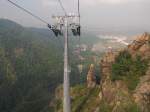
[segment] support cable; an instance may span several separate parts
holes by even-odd
[[[80,16],[80,0],[78,0],[78,10],[79,22],[79,34],[80,32],[79,36],[79,40],[78,41],[80,53],[81,55],[81,29]],[[80,62],[81,64],[81,61]]]
[[[25,12],[37,19],[42,22],[48,25],[49,25],[48,22],[47,22],[43,19],[40,17],[35,15],[26,9],[15,3],[10,0],[6,0],[9,2],[13,5]]]
[[[67,13],[61,1],[62,0],[58,0],[59,3],[61,7],[65,14],[66,16],[67,14]]]
[[[15,3],[10,0],[6,0],[9,2],[13,5],[25,12],[32,16],[36,19],[37,19],[47,25],[47,26],[51,31],[52,29],[50,28],[52,28],[50,24],[46,21],[40,17],[32,13],[28,10],[19,5]],[[61,46],[60,47],[63,51],[63,45],[60,39],[58,38],[57,38],[59,43],[60,43]],[[43,34],[42,33],[42,35],[43,35]]]
[[[79,25],[80,23],[80,1],[78,0],[78,11],[79,21]]]

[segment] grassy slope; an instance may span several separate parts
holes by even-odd
[[[71,89],[72,105],[72,112],[93,112],[98,106],[99,108],[99,100],[98,95],[100,91],[99,92],[100,88],[99,87],[93,88],[95,89],[89,89],[85,87],[87,86],[81,85],[77,85],[72,88]],[[56,106],[58,107],[57,110],[57,111],[62,112],[62,107],[62,101],[58,100],[56,104],[59,105],[61,105],[61,106]],[[61,104],[60,103],[61,101]]]

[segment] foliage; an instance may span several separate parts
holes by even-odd
[[[51,100],[55,87],[62,82],[62,77],[61,73],[63,72],[62,65],[63,67],[62,56],[62,52],[57,45],[58,45],[58,41],[54,38],[46,36],[35,31],[33,32],[28,29],[21,26],[11,21],[7,20],[0,19],[0,112],[44,112],[50,109],[48,106]]]
[[[58,85],[62,83],[63,77],[62,72],[63,74],[63,45],[59,42],[64,40],[61,37],[60,40],[54,37],[53,33],[48,30],[44,29],[30,28],[25,28],[18,24],[9,20],[4,19],[0,19],[0,112],[43,112],[52,111],[55,109],[49,107],[49,103],[51,102],[54,95],[54,90]],[[70,57],[71,72],[70,76],[71,82],[71,86],[77,83],[81,83],[81,80],[85,79],[87,70],[85,68],[82,75],[79,74],[77,66],[80,63],[76,56],[70,52]],[[70,43],[70,51],[71,51],[76,44],[77,44],[78,40],[77,38],[69,38]],[[90,41],[91,37],[89,35],[87,40],[84,36],[81,40],[81,43],[87,43],[91,45]],[[96,42],[97,38],[94,38],[92,42]]]
[[[111,106],[104,101],[101,101],[99,108],[99,112],[111,112],[112,109]]]
[[[122,100],[119,105],[113,105],[113,106],[109,104],[105,101],[103,99],[100,103],[99,110],[99,112],[110,112],[114,111],[115,112],[140,112],[140,110],[136,103],[132,101],[131,100],[130,98],[129,101],[123,102]]]
[[[100,90],[99,87],[96,87],[92,89],[89,89],[85,86],[87,85],[77,85],[71,88],[71,111],[74,112],[89,112],[94,111],[96,107],[97,107],[99,102],[98,98],[99,90]],[[63,108],[62,107],[62,101],[63,103],[62,99],[60,103],[60,100],[57,100],[56,106],[57,104],[57,110],[55,111],[59,111],[62,112]]]
[[[122,80],[126,81],[129,88],[131,90],[135,89],[135,86],[136,88],[138,81],[139,83],[139,77],[143,75],[145,75],[146,69],[147,71],[148,63],[146,60],[141,60],[143,59],[139,56],[136,56],[136,57],[134,60],[131,56],[128,51],[122,51],[116,59],[116,61],[112,66],[112,79],[115,80]]]
[[[130,71],[130,65],[132,64],[132,60],[131,55],[126,51],[122,51],[124,52],[121,52],[117,58],[116,59],[115,65],[114,63],[112,66],[112,70],[113,76],[115,75],[117,76],[112,78],[117,78],[118,79],[122,76],[128,75],[126,73]]]
[[[125,112],[141,112],[139,108],[136,103],[133,102],[133,103],[127,105],[127,107],[125,107],[124,111],[125,109]]]
[[[97,98],[99,93],[99,89],[98,87],[91,89],[84,89],[82,90],[83,93],[83,90],[84,90],[85,94],[83,94],[77,97],[75,97],[73,102],[72,103],[72,108],[73,106],[72,111],[73,112],[89,112],[94,111],[97,106],[99,102],[99,100],[97,100]]]

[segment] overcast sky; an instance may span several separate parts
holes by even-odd
[[[98,27],[106,27],[110,28],[115,27],[138,27],[150,29],[150,0],[80,0],[81,4],[81,21],[83,26]],[[62,15],[63,13],[58,2],[58,0],[11,0],[17,3],[26,8],[35,14],[41,17],[50,23],[54,23],[53,22],[51,18],[52,15]],[[44,27],[44,24],[25,13],[13,6],[6,0],[0,0],[0,18],[8,18],[17,22],[23,25],[33,27]],[[65,8],[68,13],[77,12],[77,0],[61,0]]]

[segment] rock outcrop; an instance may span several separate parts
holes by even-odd
[[[119,81],[113,82],[111,80],[111,67],[112,65],[115,61],[115,59],[118,54],[119,53],[108,52],[110,53],[107,53],[101,61],[100,64],[102,76],[101,79],[101,91],[99,95],[101,101],[103,99],[106,103],[113,107],[114,107],[113,112],[119,111],[118,108],[120,106],[121,102],[124,103],[130,99],[128,98],[127,100],[127,96],[129,96],[128,89],[123,81]]]
[[[136,55],[139,55],[143,57],[144,59],[150,57],[150,34],[146,33],[142,34],[144,35],[138,36],[139,37],[135,40],[134,40],[132,44],[128,46],[128,50],[130,53],[130,55],[131,53],[134,58]]]
[[[150,58],[150,34],[146,33],[142,34],[144,35],[138,36],[138,38],[137,39],[132,42],[134,43],[131,43],[128,47],[123,50],[125,50],[129,51],[129,52],[132,56],[133,57],[137,56],[138,55],[139,55],[144,59]],[[121,51],[115,52],[111,52],[111,51],[105,54],[103,58],[101,59],[100,64],[101,71],[102,75],[102,79],[101,83],[103,84],[106,80],[110,79],[111,71],[111,67],[114,62],[115,64],[115,58],[118,56],[119,52],[123,51],[122,49]]]
[[[102,58],[100,62],[101,74],[102,74],[101,79],[101,84],[103,85],[108,82],[110,82],[111,69],[111,65],[115,62],[116,53],[111,52],[107,52],[109,53],[105,53],[107,54]]]
[[[94,71],[94,66],[95,65],[91,64],[87,75],[87,86],[83,86],[79,85],[73,88],[71,88],[72,104],[72,112],[125,112],[150,112],[150,65],[149,63],[149,67],[147,71],[147,67],[147,63],[145,64],[146,68],[143,72],[139,72],[144,74],[138,75],[136,76],[136,74],[140,73],[135,71],[138,69],[135,66],[139,65],[139,62],[143,64],[142,61],[146,62],[149,61],[150,64],[150,61],[150,36],[147,32],[141,36],[140,36],[130,45],[126,48],[120,51],[114,52],[110,51],[103,56],[100,62],[101,75],[101,79],[100,86],[96,86],[96,79]],[[125,63],[127,61],[126,56],[122,55],[120,57],[120,53],[124,51],[129,51],[127,52],[130,56],[129,61],[130,61],[128,65],[133,63],[134,66],[130,66],[133,67],[129,69],[134,69],[130,74],[124,75],[123,73],[123,79],[122,76],[118,80],[116,77],[116,79],[112,81],[112,66],[113,64],[117,64],[118,58],[125,59]],[[61,87],[61,91],[57,90],[58,107],[63,105],[61,104],[60,106],[60,98],[62,102],[62,89]],[[131,78],[130,81],[136,82],[135,87],[132,89],[129,88],[130,83],[126,79]],[[133,60],[136,60],[136,55],[140,55],[142,58],[136,65]],[[119,65],[125,65],[122,67],[126,67],[126,63],[120,64],[119,62]],[[125,69],[124,73],[131,72]],[[134,80],[135,75],[138,80]],[[146,69],[147,73],[145,75],[145,71]],[[133,76],[132,78],[130,77],[132,74]],[[62,112],[62,108],[61,111],[57,112]]]
[[[139,106],[142,112],[150,112],[150,64],[149,62],[149,67],[146,73],[146,75],[142,76],[140,79],[140,81],[133,95],[135,101]],[[144,33],[144,34],[136,39],[129,47],[130,54],[131,52],[134,58],[135,55],[139,55],[144,59],[146,59],[150,61],[150,34],[146,33]]]
[[[119,53],[120,52],[116,53],[111,52],[107,53],[106,54],[100,61],[101,75],[102,73],[101,80],[101,91],[99,95],[100,99],[103,100],[113,107],[112,112],[120,112],[121,104],[123,109],[123,105],[125,106],[127,103],[128,101],[128,104],[132,104],[133,100],[134,101],[137,103],[141,110],[141,112],[150,112],[150,72],[150,67],[146,74],[140,78],[140,82],[136,88],[136,89],[134,92],[134,94],[129,92],[128,88],[124,82],[122,81],[118,81],[112,82],[111,79],[112,64],[115,63],[115,60]],[[126,48],[124,50],[130,51],[129,52],[133,58],[134,59],[137,55],[141,56],[145,61],[145,59],[150,61],[150,34],[146,33],[142,34],[144,35],[138,37],[135,41]]]
[[[92,64],[91,63],[90,68],[87,75],[87,87],[90,88],[94,88],[96,85],[96,79],[94,71],[94,65]]]

